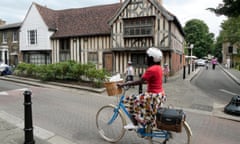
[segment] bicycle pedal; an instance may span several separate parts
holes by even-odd
[[[149,136],[145,136],[144,139],[149,140],[153,138]]]
[[[169,132],[168,130],[168,134],[169,138],[167,139],[172,139],[173,137],[173,136],[172,132]]]

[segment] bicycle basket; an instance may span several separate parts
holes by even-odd
[[[117,83],[123,83],[123,81],[118,81],[114,82],[105,82],[104,85],[106,89],[108,96],[114,96],[122,93],[122,89],[117,86]]]

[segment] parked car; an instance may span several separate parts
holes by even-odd
[[[201,59],[197,59],[195,62],[196,65],[199,66],[205,66],[207,62],[207,60]]]
[[[0,63],[0,73],[1,77],[3,75],[8,75],[12,74],[12,71],[10,66],[6,64],[2,63],[1,65]]]

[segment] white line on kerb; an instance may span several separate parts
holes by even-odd
[[[224,89],[219,89],[219,91],[225,92],[225,93],[233,95],[239,95],[237,94]]]
[[[4,92],[0,92],[0,95],[8,95],[8,93],[3,91]]]

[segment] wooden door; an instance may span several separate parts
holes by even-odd
[[[105,53],[104,56],[104,60],[103,58],[104,63],[104,67],[108,72],[112,72],[113,70],[113,54],[111,53]]]

